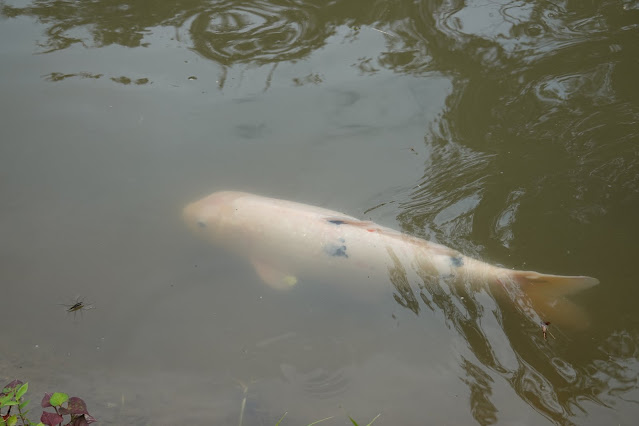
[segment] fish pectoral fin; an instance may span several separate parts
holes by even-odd
[[[291,288],[297,284],[298,280],[294,275],[285,273],[265,262],[253,259],[251,263],[261,280],[271,287],[280,290]]]

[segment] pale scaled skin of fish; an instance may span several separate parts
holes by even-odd
[[[375,293],[389,290],[389,279],[393,271],[403,272],[413,279],[430,280],[444,279],[448,284],[465,285],[474,290],[488,288],[494,293],[507,293],[531,316],[540,319],[535,313],[552,314],[554,321],[575,327],[584,327],[588,322],[584,313],[564,296],[596,285],[598,281],[593,278],[580,276],[572,277],[540,274],[532,271],[516,271],[492,265],[466,256],[448,247],[410,236],[372,222],[366,222],[339,212],[304,204],[239,192],[224,191],[214,193],[185,207],[183,215],[189,227],[213,242],[249,259],[261,279],[270,286],[279,289],[291,288],[305,281],[318,281],[336,285],[350,292],[368,297]]]

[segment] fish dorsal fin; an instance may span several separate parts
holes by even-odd
[[[462,256],[460,252],[445,246],[403,233],[394,229],[383,226],[371,221],[362,221],[352,217],[334,216],[324,218],[326,221],[337,226],[347,225],[367,230],[368,232],[372,232],[384,235],[384,236],[400,240],[404,242],[413,244],[417,246],[426,248],[433,254],[453,257],[457,258]]]
[[[396,230],[382,226],[372,221],[364,221],[354,218],[346,216],[330,216],[325,218],[326,222],[338,226],[351,226],[367,230],[369,232],[374,232],[397,238],[414,238],[418,240],[417,238],[409,236]]]
[[[363,221],[352,217],[344,216],[329,216],[324,219],[329,223],[338,226],[345,225],[363,228],[379,229],[383,227],[371,221]]]

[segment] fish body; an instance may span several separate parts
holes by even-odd
[[[224,191],[214,193],[185,207],[183,214],[186,223],[196,232],[238,254],[248,258],[261,279],[271,287],[281,289],[293,287],[303,280],[327,282],[360,294],[387,290],[389,281],[394,284],[398,275],[424,280],[442,280],[457,285],[467,285],[475,289],[486,287],[513,295],[520,305],[530,308],[546,318],[550,315],[554,321],[578,326],[587,323],[584,313],[563,296],[597,285],[599,280],[583,276],[562,276],[542,274],[531,271],[518,271],[496,266],[474,259],[448,247],[408,235],[369,221],[363,221],[336,211],[300,203],[239,192]]]

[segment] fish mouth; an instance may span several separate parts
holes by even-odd
[[[186,205],[182,212],[182,219],[191,230],[196,231],[198,227],[198,223],[205,223],[199,216],[198,211],[199,213],[200,209],[197,204],[197,202]]]

